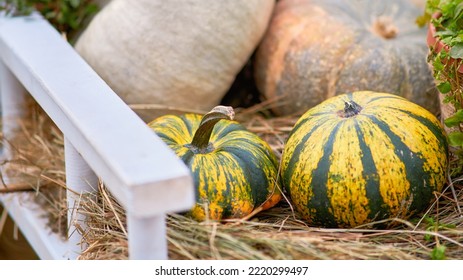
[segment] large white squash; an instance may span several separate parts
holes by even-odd
[[[173,107],[188,108],[192,110],[209,110],[219,103],[233,82],[237,74],[248,60],[264,34],[272,13],[275,1],[271,0],[235,0],[229,1],[209,0],[112,0],[95,17],[76,43],[76,49],[81,55],[127,104],[160,104]]]

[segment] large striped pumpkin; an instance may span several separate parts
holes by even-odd
[[[196,189],[196,204],[188,214],[199,221],[207,219],[220,220],[228,218],[242,218],[256,211],[268,209],[276,204],[282,198],[277,183],[278,173],[277,169],[278,161],[268,144],[255,134],[249,131],[242,125],[232,120],[234,113],[232,107],[218,106],[204,116],[198,114],[168,115],[160,117],[148,124],[156,133],[184,162],[191,169]]]
[[[353,227],[374,221],[395,217],[406,218],[429,207],[434,191],[440,191],[445,183],[448,160],[448,148],[446,135],[435,116],[421,107],[397,95],[364,91],[341,95],[331,98],[307,111],[296,123],[287,141],[281,161],[282,183],[289,193],[295,207],[310,224],[331,227]]]

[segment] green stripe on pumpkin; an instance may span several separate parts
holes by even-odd
[[[249,181],[248,183],[252,186],[252,196],[257,206],[260,205],[267,199],[268,193],[260,191],[263,189],[267,189],[270,193],[275,186],[277,161],[273,154],[268,153],[270,147],[261,141],[257,141],[257,138],[246,131],[233,131],[230,135],[226,143],[221,143],[221,147],[217,152],[223,151],[231,154],[238,160],[242,162],[241,166]],[[253,159],[260,159],[258,160],[251,160]]]
[[[365,141],[364,136],[361,132],[361,127],[357,121],[356,128],[357,136],[359,140],[359,149],[362,151],[361,164],[363,167],[363,171],[362,175],[365,179],[366,182],[365,187],[366,195],[369,199],[369,209],[371,209],[367,219],[372,220],[376,218],[382,219],[386,217],[388,213],[388,209],[386,208],[383,200],[377,187],[379,180],[377,173],[378,172],[373,158],[371,154],[371,150]]]
[[[192,140],[195,132],[198,128],[201,121],[202,116],[198,114],[184,114],[186,115],[181,115],[179,116],[181,119],[184,125],[185,129],[181,129],[181,127],[177,128],[182,130],[179,131],[182,131],[188,138],[187,142],[190,143]]]
[[[333,148],[333,143],[339,128],[340,124],[337,124],[331,131],[321,147],[322,148],[321,153],[322,156],[318,162],[317,166],[315,168],[306,170],[307,173],[310,173],[311,178],[310,187],[312,194],[307,201],[307,205],[303,205],[304,208],[313,208],[314,210],[309,213],[309,221],[311,220],[317,224],[322,222],[317,219],[317,217],[323,217],[324,224],[329,227],[335,227],[337,223],[332,210],[332,203],[329,198],[332,194],[327,187],[327,182],[330,180],[337,180],[340,178],[336,178],[336,174],[330,174],[329,170],[330,168],[330,158]]]
[[[191,143],[193,136],[193,129],[197,129],[199,125],[201,118],[198,116],[193,114],[189,114],[184,116],[167,115],[160,117],[154,122],[148,124],[156,133],[165,142],[170,145],[173,144],[184,144]]]
[[[357,118],[348,118],[343,121],[339,122],[339,128],[332,142],[326,144],[331,146],[331,153],[327,161],[328,168],[328,181],[324,183],[327,185],[328,198],[331,206],[331,211],[337,223],[342,223],[350,225],[354,225],[367,220],[370,210],[368,206],[368,199],[366,195],[366,181],[363,176],[362,153],[357,135],[356,126]],[[349,138],[349,141],[344,140]]]
[[[310,187],[314,178],[311,173],[304,172],[307,170],[311,170],[315,169],[318,163],[324,155],[323,148],[329,140],[331,134],[325,133],[332,130],[337,125],[329,116],[319,115],[306,121],[306,123],[297,131],[297,135],[305,135],[300,142],[297,136],[289,139],[285,146],[285,153],[293,155],[289,162],[285,161],[282,162],[284,172],[283,176],[284,184],[288,189],[291,196],[295,198],[294,200],[301,203],[295,206],[307,217],[312,217],[315,213],[309,213],[307,209],[306,203],[311,200],[314,195],[313,188]],[[311,142],[312,145],[306,145],[307,141],[311,136],[320,141]],[[283,157],[285,160],[289,157]]]
[[[404,172],[406,176],[406,181],[403,182],[408,184],[404,187],[403,192],[398,193],[394,192],[399,186],[397,182],[393,185],[388,185],[380,186],[383,198],[384,200],[392,201],[394,206],[389,205],[392,215],[402,215],[406,212],[408,208],[417,209],[417,211],[423,210],[429,203],[432,193],[425,189],[432,187],[437,187],[428,185],[433,181],[431,175],[425,171],[426,162],[423,158],[421,153],[416,153],[409,148],[402,140],[404,139],[393,133],[387,123],[373,117],[372,116],[373,121],[377,124],[379,128],[386,132],[394,146],[396,155],[404,165]],[[413,198],[410,197],[410,193],[414,194]],[[412,204],[408,200],[413,199]]]
[[[385,118],[386,114],[377,115],[386,123],[391,124],[401,123],[401,126],[395,125],[390,125],[391,130],[403,140],[413,153],[419,153],[425,162],[423,167],[427,174],[435,174],[439,177],[431,176],[430,178],[432,186],[440,185],[439,181],[442,182],[446,167],[448,149],[446,137],[437,119],[427,112],[423,112],[418,106],[409,106],[408,110],[398,105],[397,108],[387,108],[391,112]]]
[[[191,169],[194,177],[197,181],[197,185],[201,187],[198,190],[198,197],[203,199],[208,198],[206,201],[200,199],[199,203],[203,202],[207,202],[210,211],[213,219],[217,219],[217,217],[228,216],[232,213],[250,213],[254,207],[253,200],[250,194],[250,188],[239,162],[231,155],[227,153],[219,153],[212,157],[207,154],[196,154],[191,164]]]

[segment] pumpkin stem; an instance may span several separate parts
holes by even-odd
[[[338,111],[338,115],[343,118],[349,118],[354,116],[360,113],[360,112],[363,108],[358,104],[355,102],[351,100],[347,101],[345,101],[345,105],[343,110]]]
[[[394,25],[393,20],[392,18],[384,16],[381,16],[377,18],[377,19],[373,24],[372,28],[371,28],[373,33],[384,39],[392,39],[396,37],[399,31],[397,27]]]
[[[203,153],[207,152],[208,147],[211,134],[216,123],[222,119],[233,120],[234,116],[234,111],[232,107],[228,106],[222,106],[220,105],[215,107],[208,113],[204,115],[201,121],[199,126],[194,135],[192,142],[188,145],[190,149],[199,153]]]

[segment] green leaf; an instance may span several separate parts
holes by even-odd
[[[443,94],[445,94],[449,92],[450,92],[451,88],[451,86],[450,82],[443,82],[438,85],[437,86],[438,90]]]
[[[440,37],[446,37],[453,36],[457,33],[451,30],[442,30],[440,31],[436,31],[436,35]]]
[[[418,16],[415,21],[416,23],[420,28],[425,26],[431,19],[431,15],[427,13],[424,14],[419,16]]]
[[[461,109],[459,110],[451,116],[444,120],[445,125],[448,127],[452,127],[460,125],[462,122],[463,124],[463,109]]]
[[[449,54],[450,54],[450,57],[457,59],[463,58],[463,43],[458,43],[451,47]]]
[[[89,4],[86,8],[85,10],[86,14],[90,15],[95,13],[99,11],[99,6],[95,4]]]
[[[448,134],[449,142],[450,145],[456,147],[462,147],[463,145],[463,133],[461,132],[452,132]]]
[[[80,0],[69,0],[69,4],[70,4],[72,8],[78,8],[80,4]]]
[[[459,3],[456,7],[454,13],[454,18],[457,19],[463,15],[463,3]]]
[[[431,259],[434,260],[445,260],[446,258],[445,254],[446,248],[445,246],[441,245],[437,245],[431,252]]]
[[[441,52],[435,59],[434,58],[433,65],[434,71],[437,71],[438,72],[443,70],[444,68],[444,64],[442,62],[441,56],[443,56]]]

